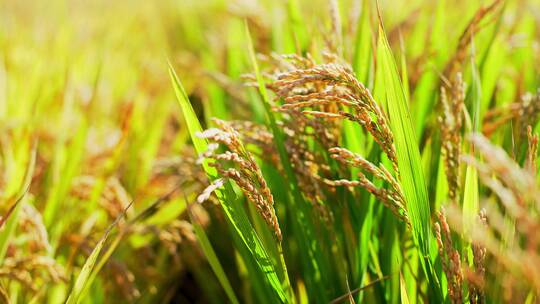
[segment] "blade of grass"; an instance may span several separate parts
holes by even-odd
[[[298,0],[288,0],[288,13],[289,21],[288,23],[292,25],[292,33],[296,46],[297,53],[301,54],[307,50],[308,43],[307,36],[307,30],[305,24],[306,24],[302,18],[302,16]]]
[[[400,273],[400,291],[401,303],[404,304],[410,304],[409,299],[407,294],[407,290],[403,275],[404,274]]]
[[[23,200],[27,195],[34,172],[36,159],[37,142],[34,142],[27,160],[27,163],[23,161],[21,165],[26,165],[25,174],[22,182],[18,181],[13,182],[20,182],[19,190],[15,194],[12,199],[8,199],[8,203],[12,203],[7,213],[2,218],[0,221],[0,264],[2,263],[6,254],[10,240],[15,230],[18,220],[18,216]]]
[[[379,17],[379,35],[377,49],[376,88],[376,98],[381,102],[389,117],[391,129],[394,135],[399,170],[401,175],[400,181],[406,201],[406,208],[411,221],[412,231],[415,242],[421,253],[421,263],[425,272],[432,290],[440,297],[441,293],[430,259],[430,241],[432,237],[430,226],[430,205],[417,141],[410,115],[409,106],[400,78],[394,58],[386,37],[381,17]]]
[[[361,14],[356,31],[356,37],[354,45],[354,50],[352,62],[353,69],[358,79],[363,83],[368,83],[369,75],[372,65],[371,33],[372,29],[371,29],[369,9],[370,8],[369,1],[363,0]]]
[[[334,299],[329,303],[334,304],[336,304],[341,303],[346,300],[349,299],[350,296],[355,294],[361,291],[369,288],[374,286],[379,283],[389,278],[389,276],[383,276],[368,283],[360,287],[350,291],[346,294]]]
[[[85,262],[66,301],[66,304],[73,304],[80,303],[84,297],[96,276],[97,272],[95,272],[96,268],[96,263],[107,240],[112,230],[120,220],[125,216],[126,212],[131,206],[131,202],[124,210],[106,230],[104,234],[98,242]],[[116,247],[113,243],[109,250],[113,249]],[[106,260],[102,258],[101,261]]]
[[[217,85],[211,82],[207,83],[208,96],[207,104],[209,107],[209,113],[206,118],[208,120],[214,117],[225,120],[229,119],[229,113],[227,105],[225,91]],[[202,56],[204,67],[210,71],[217,70],[216,56],[217,55],[209,51],[203,54]]]
[[[239,303],[237,298],[221,264],[203,228],[200,224],[200,221],[192,211],[188,202],[188,213],[196,235],[200,245],[204,253],[207,258],[210,265],[226,293],[228,298],[231,303]]]
[[[464,233],[467,234],[473,229],[476,217],[479,211],[479,204],[478,173],[476,167],[467,164],[463,197],[463,207]],[[481,99],[482,90],[478,70],[474,61],[474,44],[471,44],[471,76],[472,82],[468,97],[467,103],[472,107],[473,123],[473,132],[478,132],[481,124]],[[469,153],[474,154],[474,146],[471,145]]]

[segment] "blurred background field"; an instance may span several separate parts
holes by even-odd
[[[62,303],[74,291],[82,267],[102,239],[105,245],[84,289],[82,303],[226,303],[225,293],[201,249],[192,222],[204,228],[238,296],[245,302],[259,303],[238,253],[232,248],[230,236],[224,233],[226,220],[218,203],[193,204],[208,182],[198,163],[168,72],[169,61],[176,71],[203,126],[209,126],[211,116],[226,119],[253,119],[262,122],[262,103],[257,91],[243,87],[242,74],[252,72],[244,24],[248,23],[256,51],[262,53],[318,53],[332,38],[332,18],[327,1],[169,0],[152,1],[0,0],[0,212],[3,216],[0,238],[0,300],[12,303]],[[387,35],[397,60],[403,59],[409,78],[412,114],[418,137],[426,146],[430,144],[431,109],[438,91],[437,80],[457,47],[461,33],[481,5],[489,5],[489,1],[387,1],[380,2]],[[516,100],[526,92],[535,92],[539,86],[540,54],[540,2],[515,0],[507,2],[501,28],[491,22],[474,37],[478,63],[484,59],[481,111]],[[363,1],[338,0],[342,25],[342,56],[351,62],[358,78],[372,89],[374,72],[369,66],[374,54],[358,55],[358,43],[375,44],[376,35],[360,37],[358,23],[366,7]],[[346,292],[344,280],[336,284],[329,298],[336,298]],[[509,146],[508,128],[494,136],[503,145]],[[436,180],[437,172],[426,159],[427,179]],[[307,294],[300,278],[294,284],[295,294]],[[101,238],[115,219],[120,219],[105,240]],[[430,199],[435,202],[434,183],[428,183]],[[374,12],[367,20],[375,29],[376,19]],[[463,74],[471,75],[467,56]],[[351,269],[335,276],[343,279]],[[290,273],[301,272],[293,266]],[[292,246],[293,257],[298,249]]]

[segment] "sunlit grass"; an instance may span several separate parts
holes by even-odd
[[[540,189],[538,183],[537,156],[540,103],[540,6],[534,1],[353,1],[349,0],[229,1],[54,1],[5,1],[0,4],[0,301],[12,303],[364,303],[470,303],[537,302],[540,289],[540,239],[537,235]]]

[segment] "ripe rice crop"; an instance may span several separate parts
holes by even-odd
[[[0,3],[0,264],[0,303],[536,303],[540,294],[540,175],[538,171],[538,142],[540,127],[540,3],[532,0],[440,1],[341,0],[163,1],[5,1]]]

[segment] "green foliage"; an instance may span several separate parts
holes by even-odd
[[[8,0],[0,6],[0,302],[15,303],[374,303],[537,302],[540,276],[531,269],[538,269],[538,238],[530,232],[537,220],[540,193],[536,134],[540,128],[540,72],[538,3],[532,0],[454,1],[291,0],[279,1],[168,0],[133,3],[129,1],[81,3],[38,0],[31,5]],[[224,142],[201,136],[216,127],[239,141],[239,151],[232,151]],[[267,220],[274,215],[275,227]]]

